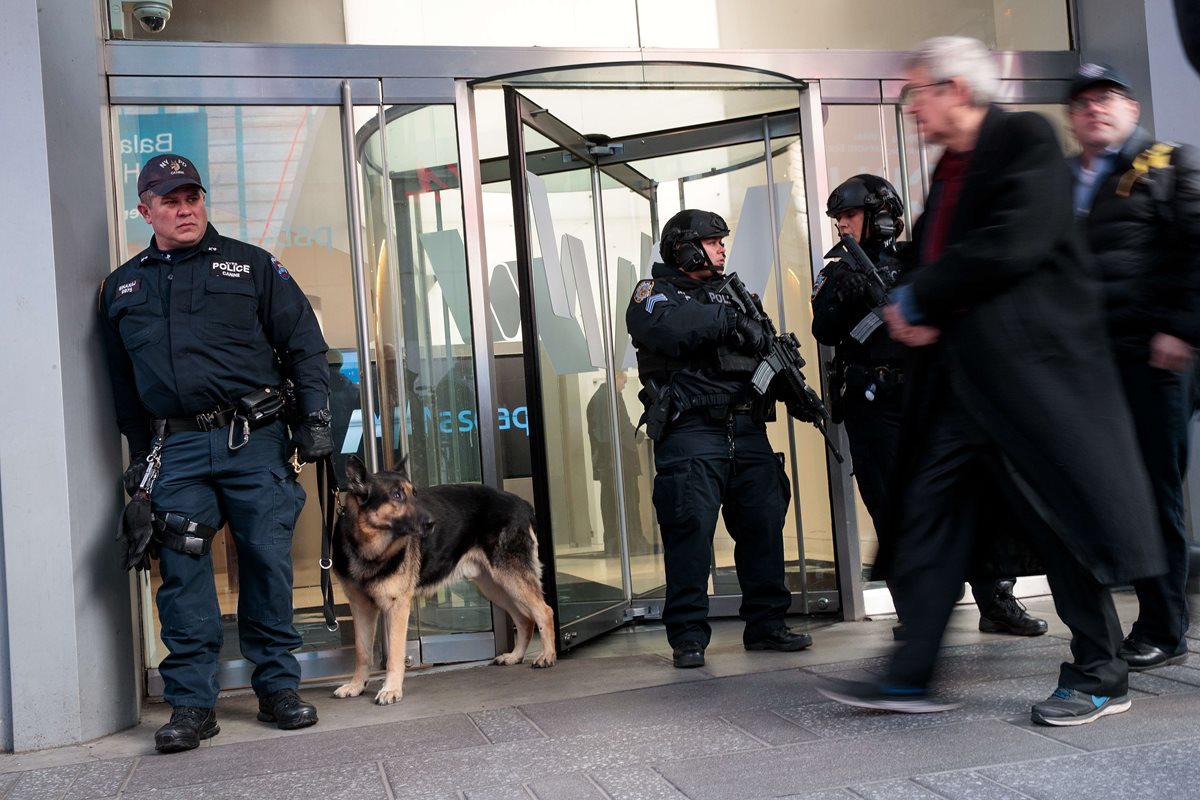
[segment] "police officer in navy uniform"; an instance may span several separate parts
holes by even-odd
[[[259,700],[258,719],[287,730],[316,724],[316,709],[297,695],[301,669],[292,652],[303,643],[293,623],[292,531],[306,497],[289,460],[313,461],[333,451],[329,427],[327,347],[309,301],[281,263],[264,250],[220,235],[208,221],[202,179],[187,157],[167,153],[146,163],[138,178],[139,211],[155,232],[148,247],[115,271],[101,284],[99,307],[120,431],[127,437],[132,462],[124,480],[132,495],[147,469],[148,451],[162,464],[150,494],[162,584],[157,593],[162,639],[169,652],[159,667],[173,715],[155,734],[156,749],[163,752],[187,751],[220,731],[214,709],[218,693],[217,671],[223,633],[210,552],[213,535],[227,523],[238,551],[240,586],[237,614],[240,651],[254,665],[251,683]],[[294,383],[296,399],[292,431],[272,406],[286,378]]]
[[[735,544],[734,558],[742,595],[743,643],[747,650],[799,651],[811,645],[811,636],[789,630],[783,621],[791,600],[784,576],[783,527],[791,493],[781,456],[773,452],[764,424],[774,417],[774,399],[756,398],[749,380],[770,340],[762,324],[737,311],[716,288],[725,262],[724,238],[730,233],[725,221],[715,213],[684,209],[665,224],[660,243],[661,262],[653,264],[650,278],[637,284],[625,316],[635,346],[649,433],[655,441],[656,474],[652,494],[663,541],[667,591],[662,615],[676,668],[702,667],[710,635],[707,587],[716,522],[721,511]]]
[[[904,231],[902,198],[885,178],[861,173],[840,184],[827,199],[827,215],[835,220],[839,235],[853,237],[874,266],[874,276],[857,267],[841,241],[825,257],[833,260],[822,269],[813,288],[813,335],[819,343],[835,347],[835,358],[830,373],[833,422],[844,422],[849,442],[854,472],[862,500],[879,531],[886,501],[890,472],[895,461],[903,413],[902,393],[906,348],[891,340],[883,323],[883,309],[888,301],[887,292],[902,275],[905,243],[897,240]],[[1046,622],[1030,615],[1013,595],[1014,578],[970,582],[980,613],[980,631],[1036,637],[1048,631]],[[897,625],[896,638],[903,637],[903,628]]]

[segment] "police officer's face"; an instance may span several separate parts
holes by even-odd
[[[158,248],[162,250],[173,250],[195,245],[204,235],[207,225],[207,214],[204,202],[204,192],[196,185],[177,188],[163,197],[152,196],[150,205],[139,203],[138,210],[146,221],[152,226]]]
[[[1140,116],[1140,104],[1111,85],[1101,84],[1087,89],[1074,96],[1069,102],[1070,120],[1075,135],[1084,150],[1094,152],[1121,145],[1131,136]]]
[[[832,216],[835,222],[839,236],[849,235],[853,237],[855,241],[861,243],[863,230],[864,212],[862,208],[847,209]]]
[[[711,262],[718,270],[724,266],[726,257],[725,252],[725,245],[722,237],[718,237],[701,239],[701,243]]]

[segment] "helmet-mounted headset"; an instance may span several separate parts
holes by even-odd
[[[904,230],[903,214],[904,208],[903,202],[891,183],[881,177],[868,174],[859,174],[840,184],[830,195],[827,202],[827,215],[832,218],[849,210],[860,208],[864,211],[863,240],[880,246],[891,244]]]
[[[663,227],[660,243],[660,252],[665,262],[687,272],[706,270],[720,271],[712,262],[701,243],[703,239],[723,238],[729,235],[729,229],[723,218],[715,213],[701,210],[685,209],[672,216]]]

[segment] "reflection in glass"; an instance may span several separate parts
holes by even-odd
[[[361,109],[357,138],[364,203],[365,249],[367,253],[370,346],[378,377],[380,418],[376,427],[385,468],[405,468],[416,486],[481,480],[474,356],[470,342],[470,320],[455,120],[453,106],[392,106],[384,110],[382,132],[377,108]],[[409,637],[491,630],[491,607],[474,585],[464,579],[421,601],[410,623]]]

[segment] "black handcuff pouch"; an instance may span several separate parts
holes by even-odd
[[[282,414],[285,406],[285,400],[284,393],[273,387],[263,387],[240,398],[237,402],[237,416],[247,421],[253,427],[269,422]]]

